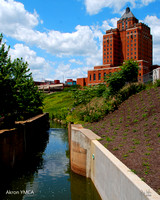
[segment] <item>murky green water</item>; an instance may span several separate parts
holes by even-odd
[[[70,171],[69,161],[68,154],[68,145],[67,130],[63,128],[50,128],[48,132],[44,134],[43,143],[39,144],[40,145],[35,144],[36,148],[32,154],[26,160],[21,166],[21,167],[16,169],[14,173],[5,175],[4,177],[1,177],[0,184],[0,199],[5,200],[45,200],[43,199],[50,200],[99,200],[100,198],[91,180],[81,176],[77,175]]]

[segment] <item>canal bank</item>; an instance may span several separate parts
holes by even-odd
[[[59,126],[59,124],[51,124],[50,129],[44,133],[45,136],[42,141],[41,145],[39,145],[38,149],[33,152],[31,157],[27,158],[25,163],[22,164],[20,168],[16,168],[14,173],[10,174],[11,175],[5,174],[4,177],[0,181],[0,199],[5,200],[22,200],[20,199],[29,200],[44,200],[42,199],[51,200],[65,200],[76,200],[80,199],[93,200],[100,200],[99,194],[96,190],[94,185],[91,180],[73,173],[70,169],[70,165],[68,153],[68,133],[66,129]]]
[[[48,113],[44,113],[24,121],[19,121],[15,122],[15,128],[9,129],[0,130],[0,166],[1,172],[3,169],[8,170],[12,169],[17,165],[21,165],[19,164],[23,161],[24,162],[25,157],[30,155],[33,151],[33,150],[43,139],[44,133],[49,127],[49,115]]]
[[[90,130],[84,128],[80,125],[71,125],[70,123],[68,131],[70,148],[71,168],[75,173],[91,178],[99,193],[102,199],[107,200],[160,200],[160,196],[150,187],[144,182],[128,168],[110,152],[101,144],[97,140],[101,138]]]

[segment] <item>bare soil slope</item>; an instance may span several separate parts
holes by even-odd
[[[103,138],[99,141],[109,150],[120,160],[127,166],[159,194],[160,194],[160,87],[146,90],[132,96],[127,100],[119,106],[119,109],[112,113],[108,115],[102,120],[98,122],[94,123],[86,124],[85,126],[90,129],[97,134]]]

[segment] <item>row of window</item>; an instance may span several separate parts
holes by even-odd
[[[93,77],[93,81],[96,81],[96,74],[94,72]],[[101,80],[101,73],[99,73],[98,76],[98,80]],[[92,79],[92,75],[90,75],[90,82]],[[103,77],[106,77],[106,73],[105,74],[104,72]]]

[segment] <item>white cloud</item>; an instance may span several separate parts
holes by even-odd
[[[148,16],[144,19],[144,23],[146,23],[151,29],[151,33],[153,37],[152,39],[153,41],[153,64],[160,64],[160,55],[159,57],[160,53],[160,19],[156,16],[152,16],[146,15]]]
[[[0,0],[0,28],[1,32],[3,32],[7,35],[11,35],[15,32],[24,27],[30,29],[38,25],[39,21],[38,19],[39,17],[36,11],[32,14],[25,10],[24,6],[22,3],[11,0],[6,0],[8,1],[2,0]]]
[[[45,60],[43,57],[41,57],[37,56],[35,51],[31,50],[29,47],[22,44],[16,44],[15,46],[14,44],[14,49],[10,49],[9,54],[10,55],[11,55],[12,60],[17,59],[15,58],[20,58],[22,57],[24,61],[28,63],[32,73],[35,80],[39,80],[49,75],[52,70],[53,70],[50,62]],[[52,64],[53,66],[53,63]]]
[[[138,4],[138,6],[142,5],[140,6],[145,6],[152,2],[156,1],[154,0],[139,0],[141,1],[133,0],[117,0],[119,1],[115,0],[84,0],[85,2],[86,9],[89,14],[92,15],[99,13],[102,9],[107,7],[110,8],[111,8],[115,11],[113,12],[117,12],[120,13],[121,9],[127,4],[125,3],[130,3],[132,7],[136,7]]]
[[[70,59],[69,61],[70,63],[74,63],[78,65],[82,65],[84,63],[79,60],[74,59]]]
[[[71,79],[69,78],[76,80],[78,76],[79,77],[86,77],[87,75],[87,69],[88,71],[89,67],[81,67],[74,69],[72,69],[71,64],[68,64],[60,63],[55,71],[54,79],[57,79],[62,81],[67,79]]]

